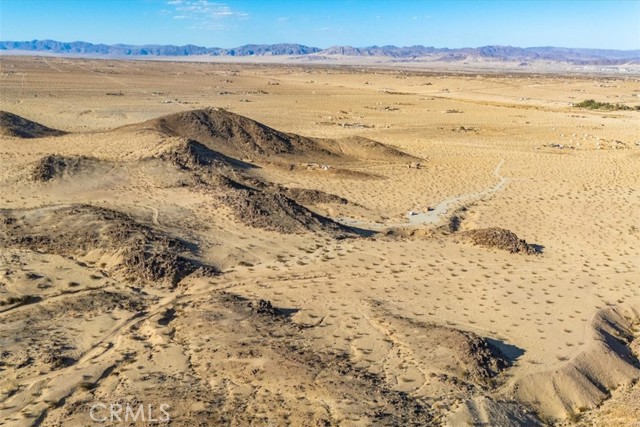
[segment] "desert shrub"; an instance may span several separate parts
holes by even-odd
[[[612,111],[627,110],[633,110],[640,111],[640,106],[631,107],[626,105],[615,103],[617,104],[613,104],[605,102],[599,102],[592,99],[588,99],[574,105],[577,107],[582,108],[596,110],[608,110]]]

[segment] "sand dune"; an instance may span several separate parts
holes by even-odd
[[[597,313],[593,320],[585,349],[560,368],[551,371],[535,373],[523,378],[518,382],[516,390],[519,398],[530,403],[543,413],[556,417],[561,417],[567,413],[580,414],[591,408],[598,407],[609,395],[610,391],[631,380],[636,381],[640,378],[640,367],[629,345],[636,337],[632,326],[637,321],[639,312],[637,307],[629,308],[626,313],[621,309],[604,309]]]

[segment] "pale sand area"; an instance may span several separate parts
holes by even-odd
[[[223,274],[185,276],[175,287],[143,279],[128,282],[116,267],[121,253],[68,245],[63,256],[51,252],[51,242],[38,249],[9,243],[0,253],[0,350],[0,425],[86,425],[91,402],[170,402],[175,425],[481,425],[538,425],[544,423],[634,426],[640,411],[637,355],[640,314],[640,113],[633,111],[588,111],[569,106],[588,98],[634,106],[640,102],[640,82],[634,79],[541,75],[470,75],[314,67],[2,57],[1,109],[70,134],[41,138],[0,137],[0,207],[5,217],[29,224],[49,224],[62,233],[75,223],[57,226],[55,213],[30,209],[86,203],[130,214],[135,222],[186,241],[198,262],[218,268]],[[317,138],[365,137],[391,146],[420,159],[421,169],[407,167],[416,159],[387,158],[345,141],[341,148],[360,160],[345,162],[308,157],[305,162],[329,165],[329,170],[301,166],[302,159],[244,158],[258,166],[252,176],[288,187],[316,189],[348,199],[349,203],[307,203],[314,212],[382,233],[369,237],[338,239],[324,231],[284,234],[246,225],[201,184],[192,184],[190,172],[157,158],[176,138],[148,132],[145,126],[111,130],[169,114],[212,106],[224,108],[284,132]],[[448,231],[436,230],[459,214],[461,232],[498,226],[544,248],[541,255],[523,255],[472,245]],[[48,154],[97,158],[73,172],[47,182],[32,181],[34,163]],[[463,344],[478,337],[502,350],[508,363],[494,378]],[[256,317],[238,297],[268,300],[291,319]],[[405,225],[408,211],[425,213],[410,229],[386,235],[387,227]],[[38,297],[14,305],[8,298],[26,295]],[[12,223],[6,222],[4,232],[9,242]]]

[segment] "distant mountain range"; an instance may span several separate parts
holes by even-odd
[[[0,41],[0,50],[14,50],[55,53],[60,54],[84,54],[118,56],[191,56],[198,55],[221,56],[255,56],[278,55],[305,55],[319,52],[323,49],[294,44],[279,44],[265,45],[251,44],[229,49],[215,47],[211,48],[193,45],[176,46],[172,45],[133,45],[117,44],[113,45],[95,44],[80,41],[72,42],[62,42],[51,40],[35,40],[31,41]]]
[[[551,47],[537,47],[523,48],[507,46],[487,46],[476,48],[459,48],[455,49],[427,47],[419,45],[407,47],[385,46],[356,47],[346,46],[336,46],[324,49],[296,44],[251,44],[229,49],[214,47],[210,48],[193,45],[176,46],[172,45],[131,45],[117,44],[113,45],[99,44],[78,41],[74,42],[62,42],[51,40],[35,40],[31,41],[0,41],[0,51],[28,51],[70,55],[139,56],[236,56],[240,57],[251,56],[312,56],[330,57],[335,56],[366,57],[384,57],[403,60],[423,58],[447,61],[463,61],[471,59],[484,59],[502,61],[529,61],[538,60],[557,61],[588,65],[613,65],[631,63],[640,64],[640,50],[616,50]]]

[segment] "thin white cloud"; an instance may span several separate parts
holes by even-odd
[[[237,27],[233,25],[220,24],[212,22],[203,22],[201,23],[197,23],[188,27],[188,29],[195,30],[203,30],[222,31],[229,30]]]
[[[207,0],[169,0],[166,4],[172,7],[173,19],[192,21],[192,25],[188,28],[195,29],[222,30],[234,27],[228,23],[231,20],[246,19],[249,15],[243,12],[235,10],[223,3],[212,2]]]

